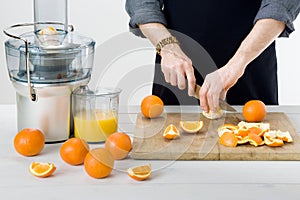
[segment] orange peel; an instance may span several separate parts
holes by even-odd
[[[224,132],[220,138],[220,140],[219,138],[220,144],[221,144],[228,147],[236,147],[238,143],[238,139],[233,132]]]
[[[293,142],[293,139],[288,131],[283,131],[285,132],[278,130],[276,132],[276,137],[279,139],[283,140],[285,142]]]
[[[249,129],[244,128],[240,128],[242,129],[239,129],[235,131],[234,131],[237,137],[238,136],[239,136],[243,138],[247,137],[250,132]]]
[[[245,144],[249,142],[248,137],[249,136],[244,137],[240,136],[236,136],[238,140],[238,144]]]
[[[224,124],[220,126],[217,130],[219,137],[221,137],[223,133],[228,132],[233,132],[238,130],[238,126],[231,124]]]
[[[284,132],[279,130],[272,130],[274,131],[269,131],[264,134],[264,138],[265,142],[268,146],[274,146],[272,147],[279,146],[283,146],[284,144],[284,142],[293,142],[293,138],[291,136],[288,131]]]
[[[252,145],[257,147],[258,146],[264,145],[264,140],[258,135],[254,133],[249,133],[248,136],[248,142]]]
[[[238,123],[238,126],[241,130],[241,128],[250,129],[258,129],[256,130],[257,132],[260,128],[260,132],[259,133],[255,133],[261,136],[263,136],[264,133],[270,130],[270,124],[268,123],[264,123],[248,122],[242,121]]]

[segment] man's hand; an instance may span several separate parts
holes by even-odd
[[[211,112],[216,112],[219,104],[219,100],[221,97],[224,101],[228,90],[233,86],[242,75],[246,66],[241,63],[236,62],[232,62],[230,61],[223,67],[211,73],[206,76],[203,84],[199,93],[201,109],[206,112],[213,111]]]
[[[161,53],[162,58],[161,63],[161,68],[165,78],[165,81],[169,83],[174,86],[178,86],[179,89],[185,89],[186,87],[186,78],[188,82],[188,93],[191,97],[194,94],[196,79],[195,80],[194,70],[192,65],[192,61],[187,57],[181,49],[178,44],[168,44],[162,48]]]
[[[219,98],[225,99],[226,94],[228,90],[232,87],[243,74],[247,65],[257,57],[278,37],[285,27],[285,23],[283,22],[272,19],[262,19],[258,20],[251,31],[243,41],[238,49],[234,55],[225,66],[214,72],[206,76],[199,95],[200,99],[201,108],[205,111],[210,111],[208,110],[216,111],[217,105],[218,107]]]
[[[161,68],[163,73],[165,77],[165,81],[169,83],[174,86],[178,86],[179,89],[184,89],[186,86],[186,78],[188,82],[188,93],[191,97],[194,93],[195,83],[196,82],[194,72],[194,70],[192,66],[192,62],[185,54],[181,49],[179,45],[175,43],[173,43],[164,46],[161,50],[161,54],[162,58],[161,63]],[[164,25],[157,23],[149,23],[145,24],[138,25],[144,35],[149,39],[155,47],[161,40],[171,36],[171,34]]]

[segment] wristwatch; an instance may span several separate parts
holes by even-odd
[[[159,55],[160,55],[161,51],[162,48],[167,45],[170,44],[174,43],[179,44],[179,42],[175,36],[172,36],[165,38],[158,42],[158,44],[156,46],[156,50]]]

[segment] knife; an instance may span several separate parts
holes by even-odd
[[[223,99],[219,99],[219,105],[221,109],[232,112],[236,112],[238,111],[234,108],[224,100]],[[199,92],[201,88],[201,85],[200,87],[197,83],[195,87],[195,92],[193,96],[198,99],[199,99]]]

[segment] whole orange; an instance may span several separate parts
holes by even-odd
[[[164,109],[164,104],[162,100],[157,96],[153,95],[149,95],[149,96],[144,97],[141,103],[141,106],[140,106],[142,114],[146,117],[149,118],[155,118],[161,115]]]
[[[71,138],[69,139],[63,143],[60,149],[60,155],[63,160],[67,163],[73,165],[79,165],[83,163],[85,158],[85,157],[89,151],[89,147],[88,143],[84,140],[80,138]]]
[[[105,143],[105,147],[112,155],[115,160],[119,160],[123,159],[127,156],[130,151],[132,147],[131,139],[130,138],[126,133],[121,132],[118,132],[111,134],[107,139]]]
[[[266,107],[264,103],[262,101],[258,100],[249,100],[243,107],[243,108],[242,112],[244,117],[246,121],[251,122],[260,122],[265,118],[266,114]]]
[[[37,155],[43,150],[45,142],[45,139],[44,135],[41,131],[37,129],[25,128],[18,132],[14,139],[14,146],[16,151],[20,154],[24,156],[33,156]]]
[[[88,175],[94,178],[103,178],[107,177],[111,173],[114,166],[114,160],[111,154],[107,149],[103,148],[94,148],[96,149],[92,149],[86,156],[84,162],[84,168]]]

